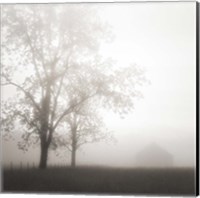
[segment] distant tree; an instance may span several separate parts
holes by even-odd
[[[69,116],[76,115],[77,109],[83,106],[90,101],[99,105],[113,110],[121,114],[126,114],[132,110],[134,102],[134,98],[141,95],[136,86],[144,82],[143,71],[135,65],[127,68],[116,69],[111,61],[102,59],[98,54],[98,49],[101,41],[110,36],[108,25],[102,24],[93,10],[80,5],[28,5],[8,5],[2,7],[2,86],[15,86],[18,95],[13,100],[3,101],[2,125],[5,133],[14,131],[15,123],[22,125],[24,142],[19,144],[20,149],[26,149],[32,144],[39,142],[41,150],[39,168],[46,168],[47,164],[48,152],[56,133]],[[75,121],[72,118],[68,123]]]
[[[99,114],[98,110],[103,108],[108,109],[117,113],[122,117],[133,109],[133,102],[134,98],[141,96],[140,92],[136,88],[138,84],[142,84],[145,80],[143,75],[143,71],[139,69],[136,65],[120,69],[112,68],[112,62],[103,62],[97,57],[91,62],[84,62],[75,69],[80,68],[75,72],[70,72],[70,74],[76,73],[76,80],[73,80],[73,85],[66,87],[68,98],[69,96],[71,102],[85,101],[73,108],[73,112],[67,115],[62,124],[58,129],[55,135],[52,143],[54,148],[66,147],[71,153],[71,166],[75,168],[76,162],[76,151],[84,144],[97,142],[104,140],[113,139],[112,135],[106,128],[103,122],[103,118]],[[69,78],[74,78],[74,76],[68,75]],[[87,100],[83,99],[87,97]],[[80,69],[82,67],[85,69]]]
[[[63,131],[59,132],[60,133],[55,134],[55,138],[53,139],[52,143],[54,147],[59,149],[62,147],[67,148],[69,152],[70,150],[71,156],[71,167],[75,167],[76,165],[76,153],[78,149],[80,149],[81,146],[89,143],[93,143],[98,142],[102,140],[110,140],[113,138],[111,132],[108,132],[108,131],[104,125],[102,118],[98,115],[94,108],[89,110],[87,106],[72,113],[65,118],[66,122],[64,128],[63,126]]]

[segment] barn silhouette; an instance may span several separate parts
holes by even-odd
[[[157,144],[156,143],[152,143],[144,148],[144,149],[137,153],[136,157],[135,158],[135,166],[138,167],[172,167],[173,165],[173,158],[172,154],[171,154],[167,151]]]

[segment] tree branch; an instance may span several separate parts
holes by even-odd
[[[86,101],[90,98],[95,96],[97,93],[96,91],[95,93],[89,96],[84,98],[84,99],[80,101],[75,104],[74,104],[66,109],[61,115],[56,122],[53,127],[53,130],[55,130],[59,123],[68,113],[72,112],[73,108],[74,108],[80,104]]]
[[[73,107],[71,106],[67,108],[61,115],[58,119],[53,126],[53,130],[55,130],[59,123],[67,114],[71,112],[72,108],[74,108],[74,105]]]
[[[27,38],[28,44],[32,53],[32,57],[33,63],[36,73],[37,76],[40,82],[41,87],[43,83],[42,84],[42,80],[39,72],[35,58],[35,50],[33,46],[32,47],[32,42],[30,37],[28,33],[27,26],[24,24],[23,24],[25,28],[25,34]]]
[[[72,150],[68,144],[66,143],[65,147],[71,152],[72,152]]]
[[[18,88],[23,92],[24,92],[24,93],[32,102],[35,107],[38,111],[41,111],[39,106],[35,101],[32,95],[24,89],[24,88],[17,84],[11,81],[4,75],[3,77],[8,81],[2,85],[12,85]]]
[[[61,77],[61,79],[59,85],[58,90],[55,96],[54,100],[54,104],[52,109],[51,120],[51,125],[53,125],[54,117],[55,117],[55,113],[57,106],[58,98],[60,94],[62,88],[65,75],[69,67],[69,59],[71,55],[72,51],[70,51],[67,58],[66,62],[66,66],[64,71]]]
[[[34,127],[32,126],[36,127],[36,128],[40,134],[41,132],[41,131],[36,124],[33,123],[35,122],[30,121],[26,115],[25,114],[21,114],[19,111],[17,114],[18,115],[25,119],[25,121],[31,126],[29,127]]]

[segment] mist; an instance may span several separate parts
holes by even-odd
[[[100,14],[99,16],[111,26],[114,37],[112,42],[102,44],[100,48],[101,55],[104,57],[112,57],[116,62],[115,66],[120,68],[132,62],[142,67],[145,71],[145,75],[149,82],[140,88],[142,93],[143,97],[135,100],[134,110],[122,119],[117,115],[107,110],[102,109],[101,114],[108,129],[114,133],[114,140],[105,143],[104,141],[92,144],[84,145],[77,154],[77,164],[114,166],[131,167],[135,165],[135,157],[138,152],[152,143],[156,143],[171,154],[174,160],[174,166],[195,166],[195,104],[195,42],[195,8],[193,4],[182,3],[178,6],[166,2],[165,6],[156,3],[154,4],[125,4],[121,5],[117,4],[113,5],[109,4],[89,5],[87,6],[97,8]],[[9,165],[11,162],[17,165],[22,162],[38,163],[39,148],[29,148],[29,152],[25,153],[17,149],[17,141],[21,136],[20,131],[14,134],[15,141],[3,141],[3,163]],[[56,156],[55,152],[51,151],[49,155],[49,164],[69,164],[70,158],[70,153],[61,149],[60,156]],[[3,100],[14,95],[15,89],[11,86],[2,88],[2,96]]]

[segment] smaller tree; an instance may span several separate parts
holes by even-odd
[[[65,146],[71,153],[71,164],[74,168],[76,164],[76,151],[84,144],[95,142],[105,139],[106,140],[111,138],[110,133],[106,131],[103,122],[104,116],[100,117],[100,110],[103,109],[116,113],[122,118],[133,110],[135,99],[142,96],[141,92],[139,91],[139,87],[146,81],[143,70],[135,64],[128,67],[114,67],[111,60],[108,59],[104,60],[98,56],[90,57],[92,59],[87,62],[77,64],[76,67],[71,68],[70,73],[67,80],[74,83],[65,84],[65,94],[63,94],[63,101],[67,98],[71,106],[73,106],[73,110],[67,115],[65,117],[57,128],[52,141],[51,147],[55,149]]]
[[[105,140],[112,139],[112,134],[108,131],[104,125],[102,118],[98,115],[96,110],[90,106],[88,105],[83,105],[80,107],[75,109],[75,111],[68,115],[66,119],[65,118],[66,122],[63,125],[64,132],[58,133],[56,134],[52,144],[54,148],[58,148],[62,147],[67,148],[69,152],[70,150],[71,156],[71,167],[75,168],[76,164],[76,153],[79,148],[83,145],[85,144],[98,142],[102,140]]]

